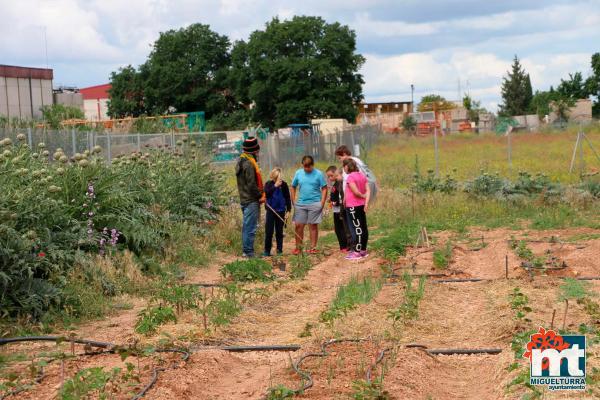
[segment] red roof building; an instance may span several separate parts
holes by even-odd
[[[110,97],[108,92],[111,88],[111,84],[101,84],[103,85],[98,85],[85,88],[82,88],[79,90],[82,95],[84,100],[88,100],[109,99]]]
[[[94,121],[99,121],[108,119],[107,111],[108,111],[107,103],[110,97],[108,92],[111,88],[111,84],[104,84],[79,89],[83,97],[84,109],[86,119]]]

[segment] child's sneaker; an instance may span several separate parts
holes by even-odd
[[[368,256],[369,255],[367,251],[368,250],[364,250],[360,252],[361,257],[363,257],[363,258]]]
[[[319,254],[319,250],[317,249],[311,249],[306,252],[309,254]]]
[[[349,249],[347,248],[342,248],[341,247],[340,252],[344,253],[348,253],[349,251]]]
[[[292,252],[293,255],[300,255],[302,252],[302,250],[297,248],[295,248]]]
[[[270,252],[263,252],[262,255],[262,257],[271,257],[271,256]]]
[[[358,260],[362,258],[362,257],[359,252],[350,251],[346,257],[345,258],[345,259],[350,260]]]

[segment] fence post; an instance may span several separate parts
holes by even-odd
[[[137,132],[137,151],[140,152],[141,152],[141,141],[140,132]]]
[[[33,149],[32,135],[31,128],[32,127],[28,127],[27,130],[28,139],[28,143],[30,148]]]
[[[109,132],[107,132],[107,153],[108,163],[110,164],[112,160],[111,147],[111,133]]]
[[[272,153],[271,136],[270,134],[266,137],[266,141],[265,139],[268,154],[269,170],[270,172],[273,168],[272,163]]]
[[[438,177],[439,177],[439,161],[437,133],[437,127],[434,127],[434,142],[435,162],[435,176]]]
[[[75,133],[75,129],[73,127],[71,130],[72,152],[72,157],[76,152],[77,154],[77,149]]]

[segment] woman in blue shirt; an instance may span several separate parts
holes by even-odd
[[[323,173],[314,167],[314,161],[313,157],[309,155],[305,155],[302,159],[302,168],[296,171],[291,186],[291,197],[294,204],[294,217],[296,236],[296,247],[293,254],[300,254],[302,250],[305,224],[309,226],[310,244],[309,254],[317,253],[318,225],[322,220],[322,213],[325,203],[327,195],[327,183]]]

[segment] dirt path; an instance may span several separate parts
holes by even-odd
[[[238,344],[307,344],[313,340],[298,337],[308,322],[316,323],[320,314],[334,297],[338,286],[349,280],[352,275],[364,275],[378,271],[377,260],[373,258],[357,263],[346,262],[341,254],[333,254],[313,267],[304,280],[288,283],[265,301],[250,306],[224,330],[223,334],[228,337],[235,337]],[[198,399],[257,399],[264,395],[267,389],[274,383],[271,378],[274,371],[280,371],[289,368],[290,356],[297,357],[297,354],[271,352],[259,353],[230,353],[219,351],[200,351],[193,354],[192,358],[184,370],[166,371],[161,377],[161,387],[147,397],[153,399],[191,398]]]

